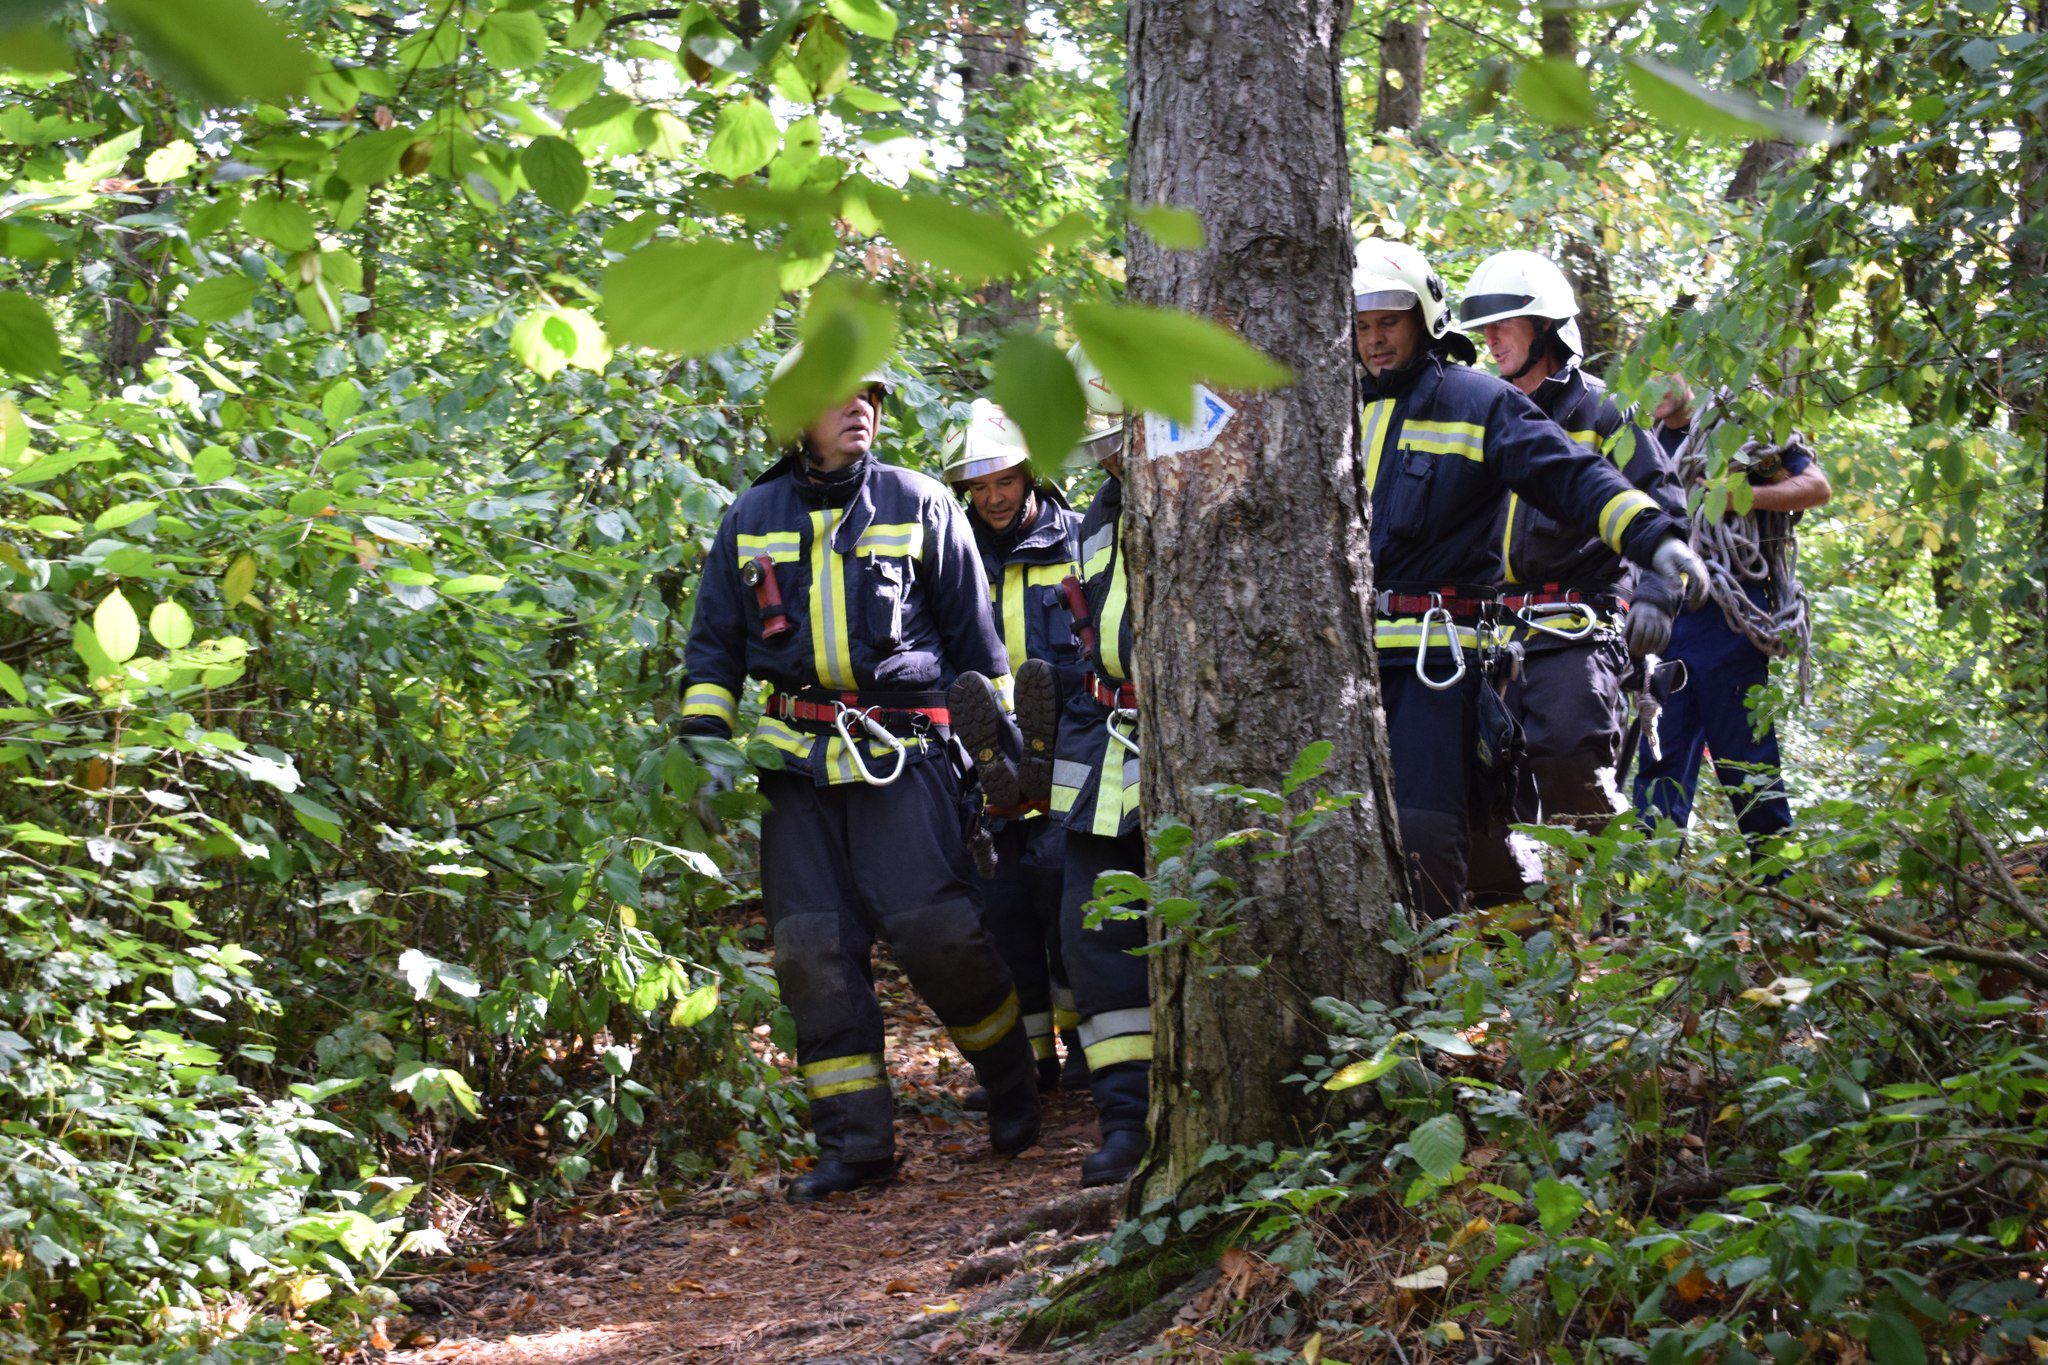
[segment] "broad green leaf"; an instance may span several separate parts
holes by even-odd
[[[445,594],[454,596],[494,593],[503,588],[505,580],[502,576],[487,574],[475,574],[458,577],[442,584],[439,590]]]
[[[591,180],[581,154],[574,144],[563,138],[548,136],[534,139],[521,153],[521,169],[528,183],[542,202],[562,213],[570,213],[580,206],[588,193]]]
[[[1812,144],[1826,144],[1839,141],[1847,134],[1824,120],[1798,110],[1773,108],[1744,93],[1712,89],[1687,73],[1646,56],[1629,56],[1623,68],[1634,100],[1652,117],[1669,126],[1715,138],[1730,139],[1766,138]]]
[[[408,545],[425,546],[432,540],[427,532],[406,521],[374,515],[365,515],[362,520],[364,530],[378,538]]]
[[[258,291],[258,282],[240,274],[225,274],[200,281],[189,287],[178,306],[183,312],[203,323],[223,322],[248,310]]]
[[[1454,1056],[1476,1056],[1476,1049],[1468,1042],[1456,1034],[1437,1030],[1418,1029],[1413,1032],[1416,1040],[1427,1046]]]
[[[898,18],[893,9],[877,0],[826,0],[826,8],[846,29],[886,41],[894,37],[898,27]]]
[[[867,87],[856,84],[851,84],[839,93],[839,101],[859,113],[887,113],[900,111],[903,107],[901,101]]]
[[[61,352],[53,322],[41,305],[22,292],[0,292],[0,367],[15,373],[31,375],[46,373],[57,369],[61,361]]]
[[[1567,1231],[1578,1219],[1585,1207],[1585,1193],[1577,1187],[1551,1177],[1544,1177],[1537,1182],[1533,1192],[1535,1206],[1544,1231],[1555,1236]]]
[[[63,538],[77,534],[82,528],[82,523],[73,518],[59,514],[40,514],[28,518],[25,524],[28,528],[42,535],[54,538]]]
[[[895,351],[897,316],[894,309],[844,278],[831,278],[816,287],[799,330],[803,349],[795,363],[768,387],[763,406],[772,432],[780,440],[789,440],[831,406],[848,400],[864,374],[881,367]]]
[[[501,11],[488,16],[475,34],[476,44],[487,60],[502,70],[511,71],[521,70],[538,62],[547,52],[548,36],[540,17],[532,11]]]
[[[337,173],[352,184],[360,186],[375,185],[399,173],[401,159],[418,135],[414,129],[392,128],[359,135],[342,146],[334,161]]]
[[[1541,121],[1559,126],[1580,126],[1592,123],[1597,118],[1598,110],[1587,74],[1576,61],[1566,58],[1542,58],[1522,63],[1515,73],[1513,84],[1517,97],[1528,112]]]
[[[1334,1091],[1348,1089],[1377,1079],[1398,1066],[1402,1059],[1391,1047],[1373,1057],[1349,1064],[1337,1071],[1324,1085],[1324,1089]]]
[[[202,484],[214,483],[232,473],[235,465],[235,458],[232,452],[223,446],[207,446],[193,457],[192,474],[195,481]]]
[[[328,807],[300,793],[285,793],[285,800],[292,808],[299,824],[317,837],[329,842],[339,843],[344,822],[342,817]]]
[[[119,504],[109,508],[94,519],[94,528],[103,532],[125,526],[155,511],[161,504],[155,500],[145,500]]]
[[[222,598],[226,605],[233,606],[248,598],[253,589],[257,574],[257,566],[252,554],[245,552],[234,559],[224,574],[221,583]]]
[[[1297,757],[1282,784],[1282,793],[1290,795],[1309,782],[1321,776],[1326,770],[1335,746],[1331,741],[1319,740],[1306,745]]]
[[[746,338],[763,323],[781,296],[775,257],[737,243],[702,241],[689,243],[663,242],[648,246],[608,269],[603,282],[605,326],[613,338],[681,355],[700,355]]]
[[[1886,1295],[1869,1318],[1868,1341],[1871,1360],[1877,1365],[1925,1365],[1929,1358],[1922,1336],[1897,1300]]]
[[[266,194],[250,201],[241,210],[240,223],[245,230],[285,251],[300,252],[311,250],[316,244],[316,227],[312,214],[304,205],[275,194]]]
[[[189,644],[194,634],[194,625],[188,612],[178,603],[167,600],[156,605],[152,610],[148,622],[150,635],[166,649],[179,650]]]
[[[1442,1114],[1419,1124],[1409,1135],[1408,1144],[1418,1163],[1426,1173],[1438,1180],[1448,1180],[1465,1152],[1467,1139],[1462,1122],[1456,1114]]]
[[[27,421],[17,404],[10,398],[0,397],[0,463],[13,466],[27,452],[30,440],[30,432]]]
[[[1193,386],[1199,382],[1230,390],[1255,391],[1291,384],[1293,373],[1215,322],[1183,313],[1143,306],[1082,303],[1069,310],[1069,322],[1090,360],[1100,369],[1105,380],[1132,409],[1153,411],[1180,422],[1192,420],[1194,403]]]
[[[1198,213],[1193,210],[1162,205],[1132,209],[1131,217],[1159,246],[1173,250],[1197,250],[1206,245],[1206,233]]]
[[[72,48],[58,28],[28,22],[0,30],[0,69],[39,73],[61,72],[71,69],[74,59]]]
[[[998,215],[968,208],[936,195],[874,192],[868,198],[891,243],[907,256],[958,277],[963,284],[976,285],[993,276],[1012,277],[1030,272],[1036,265],[1037,249],[1031,238]]]
[[[731,179],[737,179],[762,169],[774,155],[780,142],[780,129],[767,105],[751,96],[728,103],[719,111],[706,152],[706,163],[713,172]]]
[[[323,394],[321,402],[322,414],[330,430],[337,431],[361,410],[364,401],[362,391],[352,379],[342,379],[333,385]]]
[[[0,689],[16,701],[25,703],[29,698],[20,674],[10,665],[0,662]]]
[[[147,179],[158,184],[164,184],[180,179],[197,161],[197,150],[190,141],[178,140],[155,150],[145,159],[144,174]]]
[[[115,25],[126,31],[152,64],[174,87],[210,105],[231,105],[259,101],[284,102],[304,90],[314,70],[313,55],[285,23],[255,0],[105,0],[104,9]]]
[[[1059,348],[1041,334],[1021,332],[1008,336],[996,353],[989,393],[1021,430],[1037,470],[1055,474],[1085,432],[1087,410],[1076,371]]]
[[[709,1017],[715,1008],[719,997],[719,984],[716,978],[682,996],[671,1010],[668,1021],[671,1027],[691,1027]]]
[[[847,84],[850,55],[844,28],[828,15],[816,15],[810,22],[795,59],[795,70],[808,84],[815,100],[829,98]]]
[[[141,626],[136,613],[120,589],[116,588],[104,598],[94,612],[93,634],[109,660],[117,665],[133,657],[140,645]]]
[[[510,333],[509,343],[514,356],[523,366],[544,378],[551,378],[567,366],[575,338],[572,331],[560,321],[552,309],[541,309],[523,315]],[[556,321],[556,334],[550,336],[549,321]]]

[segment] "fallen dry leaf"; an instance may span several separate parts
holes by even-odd
[[[884,1287],[884,1293],[889,1295],[906,1294],[913,1294],[917,1292],[917,1286],[910,1281],[902,1279],[892,1279]]]

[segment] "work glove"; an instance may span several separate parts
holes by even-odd
[[[1661,606],[1638,600],[1631,605],[1626,617],[1626,643],[1630,656],[1639,662],[1647,656],[1663,654],[1670,643],[1674,619]]]
[[[1673,536],[1664,540],[1654,551],[1651,568],[1679,587],[1685,606],[1689,609],[1696,608],[1704,602],[1709,587],[1707,566],[1686,540]]]

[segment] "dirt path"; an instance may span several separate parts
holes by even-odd
[[[898,1135],[906,1167],[895,1184],[818,1208],[787,1205],[772,1176],[668,1209],[648,1206],[551,1226],[546,1250],[505,1255],[473,1250],[441,1269],[438,1300],[457,1314],[413,1320],[412,1348],[390,1357],[407,1365],[622,1365],[627,1362],[906,1361],[1008,1353],[998,1332],[961,1314],[968,1295],[1010,1278],[1020,1296],[1037,1283],[1039,1269],[1069,1259],[1083,1230],[1027,1230],[1033,1210],[1077,1196],[1077,1165],[1096,1137],[1093,1110],[1085,1095],[1066,1091],[1047,1097],[1045,1137],[1014,1161],[990,1156],[981,1116],[960,1110],[956,1098],[968,1082],[949,1043],[931,1016],[888,983],[889,1055],[899,1100]],[[1107,1198],[1086,1202],[1086,1223],[1107,1226]]]

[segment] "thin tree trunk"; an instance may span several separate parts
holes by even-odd
[[[1381,72],[1375,106],[1375,132],[1379,134],[1416,127],[1421,121],[1430,17],[1427,3],[1417,3],[1410,17],[1388,17],[1380,38]]]
[[[1236,412],[1210,446],[1176,455],[1159,449],[1157,419],[1140,422],[1124,472],[1145,748],[1143,802],[1148,815],[1177,814],[1206,842],[1244,824],[1242,811],[1196,793],[1203,784],[1225,781],[1278,789],[1299,751],[1318,738],[1334,745],[1323,787],[1365,793],[1299,856],[1254,863],[1247,847],[1221,854],[1219,865],[1246,900],[1221,951],[1224,965],[1264,964],[1253,978],[1221,970],[1183,946],[1153,956],[1155,1047],[1151,1153],[1135,1198],[1201,1200],[1230,1178],[1221,1168],[1196,1169],[1208,1146],[1296,1138],[1324,1117],[1321,1105],[1284,1079],[1325,1042],[1309,1002],[1326,993],[1354,1000],[1395,998],[1401,966],[1380,946],[1401,887],[1390,778],[1370,630],[1371,577],[1353,375],[1348,174],[1338,60],[1349,0],[1133,0],[1128,11],[1130,191],[1134,203],[1189,206],[1202,216],[1209,240],[1201,251],[1167,252],[1136,232],[1128,243],[1132,299],[1177,307],[1223,322],[1294,369],[1298,382],[1278,393],[1221,395]]]
[[[957,69],[964,92],[962,151],[964,161],[982,180],[980,197],[999,207],[1016,178],[1010,159],[1007,118],[1016,88],[1032,71],[1034,63],[1022,0],[994,0],[977,6],[962,23],[959,40],[963,62]],[[963,332],[994,332],[1039,317],[1036,301],[1019,298],[1011,281],[997,279],[981,291],[984,311],[963,318]]]
[[[2041,493],[2034,545],[2036,581],[2030,604],[2035,621],[2035,685],[2044,700],[2043,722],[2048,726],[2048,385],[2036,376],[2008,397],[2013,428],[2040,464]],[[2048,242],[2043,239],[2041,225],[2048,220],[2048,111],[2037,108],[2023,121],[2017,205],[2020,230],[2013,234],[2010,297],[2023,298],[2027,286],[2048,276]],[[2041,356],[2048,348],[2036,334],[2013,348],[2032,363],[2009,367],[2040,373]],[[2036,0],[2027,13],[2027,31],[2038,36],[2048,33],[2048,0]]]

